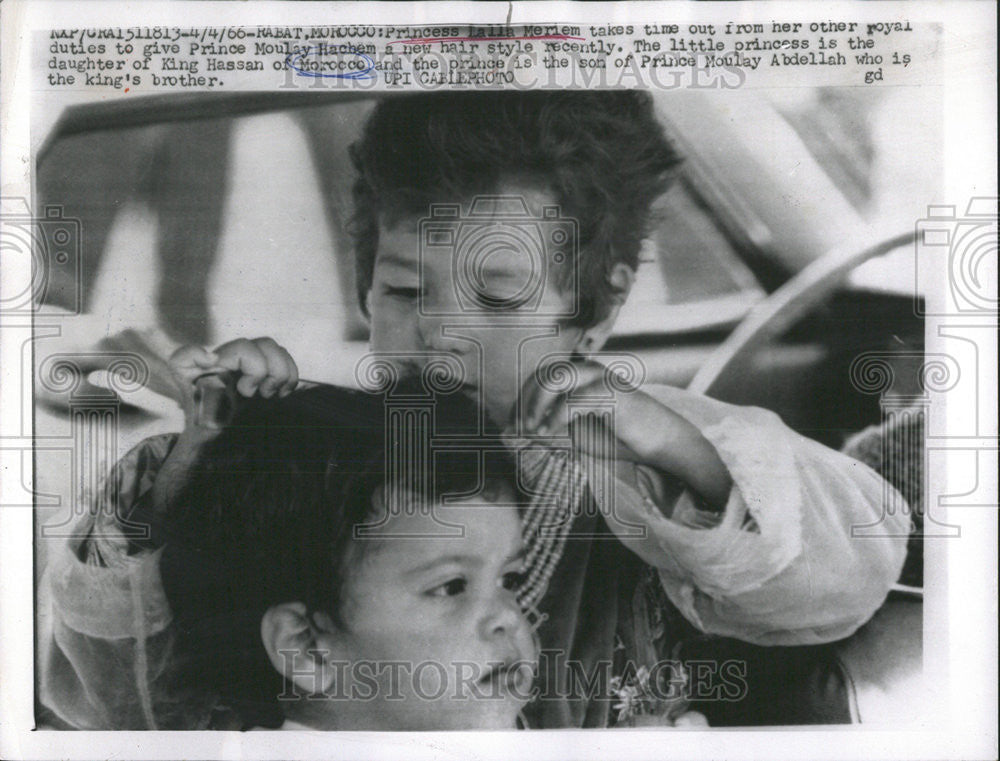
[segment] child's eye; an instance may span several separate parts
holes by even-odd
[[[502,584],[503,588],[512,591],[516,591],[521,587],[525,580],[525,574],[521,571],[516,571],[514,572],[508,572],[502,575]]]
[[[436,597],[453,597],[461,594],[467,589],[467,580],[461,577],[457,577],[447,581],[440,585],[429,590],[426,594]]]

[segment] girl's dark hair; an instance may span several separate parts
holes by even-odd
[[[161,560],[161,579],[174,616],[175,646],[168,692],[232,708],[244,726],[280,726],[284,715],[276,698],[284,688],[283,678],[270,664],[260,638],[260,620],[271,605],[295,601],[304,602],[311,611],[323,610],[337,621],[343,590],[349,576],[348,559],[357,560],[366,542],[354,540],[354,528],[378,516],[375,493],[385,482],[386,446],[386,397],[328,386],[295,392],[283,399],[249,399],[228,427],[205,447],[180,494],[170,503],[165,520],[166,541]],[[431,479],[414,473],[399,485],[418,497],[471,492],[503,482],[516,495],[514,466],[508,453],[481,459],[481,451],[435,450]],[[477,405],[460,393],[433,396],[435,435],[473,432],[479,418]],[[486,474],[480,472],[480,461],[486,462]]]
[[[358,293],[362,306],[372,281],[381,222],[428,215],[432,203],[466,203],[477,195],[496,193],[505,180],[527,179],[553,194],[563,216],[578,220],[576,272],[579,292],[578,314],[571,323],[586,327],[603,320],[617,296],[607,276],[618,261],[636,270],[642,241],[647,237],[652,203],[666,190],[680,159],[657,120],[650,93],[632,90],[576,91],[445,92],[384,98],[372,112],[360,138],[350,149],[358,174],[354,189],[355,211],[353,222]],[[563,269],[564,277],[572,277],[572,270]]]

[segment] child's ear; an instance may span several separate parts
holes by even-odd
[[[324,614],[310,614],[306,605],[300,602],[290,602],[272,606],[265,612],[261,622],[262,642],[273,667],[306,694],[323,694],[332,689],[335,671],[328,663],[338,657],[337,649],[340,643],[338,632],[330,617]]]
[[[617,262],[613,267],[608,277],[614,294],[613,302],[606,317],[598,323],[587,328],[581,335],[575,348],[580,353],[584,355],[598,351],[602,348],[610,334],[621,310],[635,282],[636,274],[632,268],[621,262]]]

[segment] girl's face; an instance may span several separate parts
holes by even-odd
[[[405,730],[436,729],[512,728],[519,710],[529,700],[537,652],[530,627],[515,598],[524,563],[520,518],[515,507],[491,503],[479,498],[436,507],[432,514],[393,515],[378,530],[350,575],[341,613],[345,629],[338,650],[351,664],[350,678],[370,701],[361,708],[363,727]]]
[[[370,348],[389,359],[404,356],[426,363],[445,353],[459,363],[466,388],[474,391],[489,416],[501,426],[508,422],[525,381],[547,357],[564,358],[581,344],[582,330],[565,326],[562,316],[572,314],[578,302],[577,293],[564,293],[556,284],[563,266],[575,266],[575,258],[562,251],[572,264],[540,263],[529,250],[508,241],[503,223],[510,220],[500,213],[476,216],[476,224],[486,231],[474,246],[452,250],[446,246],[430,251],[423,244],[419,220],[407,219],[389,227],[382,225],[368,304],[371,316]],[[504,187],[502,192],[522,198],[535,217],[541,218],[543,207],[555,204],[552,194],[521,186]],[[458,297],[476,290],[493,303],[537,289],[538,300],[518,305],[517,300],[499,313]],[[496,242],[490,239],[493,221],[499,225]],[[544,219],[539,228],[547,231],[554,223]]]

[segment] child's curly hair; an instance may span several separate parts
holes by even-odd
[[[650,94],[642,91],[510,91],[423,94],[384,99],[375,107],[358,142],[351,146],[351,154],[359,175],[354,186],[357,287],[362,305],[372,282],[381,220],[393,225],[402,218],[427,215],[431,203],[467,201],[479,194],[496,193],[505,180],[528,178],[553,194],[564,216],[577,218],[579,230],[577,269],[581,302],[573,325],[590,326],[606,317],[616,295],[607,275],[618,261],[636,270],[641,243],[648,233],[651,204],[665,191],[680,160],[656,118]]]

